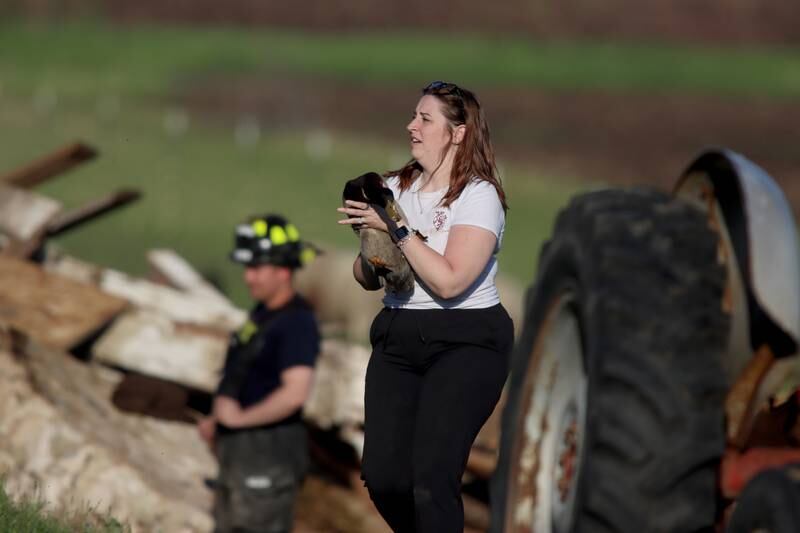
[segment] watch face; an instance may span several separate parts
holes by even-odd
[[[410,232],[408,228],[404,226],[401,226],[396,229],[394,233],[395,233],[395,237],[399,240],[400,240],[408,236]]]

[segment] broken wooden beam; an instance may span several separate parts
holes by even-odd
[[[141,309],[158,311],[176,322],[191,324],[213,328],[225,333],[238,329],[247,320],[247,312],[230,305],[223,305],[206,298],[184,293],[172,288],[142,279],[132,277],[120,272],[104,268],[99,283],[102,290],[129,301]]]
[[[233,306],[230,300],[193,268],[191,264],[173,250],[165,249],[155,249],[147,252],[147,259],[153,272],[151,278],[183,292],[207,298],[221,305]]]
[[[209,330],[201,332],[196,329],[186,329],[163,314],[149,310],[131,310],[119,317],[109,329],[92,347],[93,359],[117,367],[181,384],[206,392],[215,392],[220,378],[228,342],[227,335],[213,332]]]
[[[139,199],[141,195],[140,191],[129,189],[122,189],[97,199],[91,201],[80,207],[60,214],[51,221],[47,227],[47,236],[50,237],[61,234],[76,227],[84,224],[120,207],[127,205]]]
[[[61,210],[61,204],[56,200],[25,190],[0,184],[0,254],[24,258],[28,256],[39,247],[46,231],[47,226],[58,214]]]
[[[97,156],[97,151],[93,148],[80,142],[76,142],[65,146],[22,167],[9,173],[0,176],[0,182],[28,189],[33,187],[69,170],[78,165],[93,159]]]
[[[33,263],[9,257],[0,257],[0,321],[19,329],[37,341],[50,346],[62,349],[72,348],[105,325],[125,308],[127,304],[124,300],[104,293],[94,286],[81,283],[47,272]]]

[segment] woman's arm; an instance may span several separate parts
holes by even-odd
[[[353,275],[357,282],[366,290],[371,291],[382,289],[381,279],[375,274],[375,270],[369,267],[361,254],[359,253],[356,258],[353,265]]]
[[[484,269],[495,249],[497,238],[492,231],[476,226],[464,224],[457,224],[451,227],[446,248],[443,255],[430,248],[418,237],[412,234],[402,248],[403,253],[417,276],[438,296],[445,299],[453,298],[461,294],[472,285]],[[347,214],[349,218],[338,221],[342,224],[356,224],[381,230],[391,232],[398,226],[409,226],[405,221],[391,222],[392,228],[388,226],[385,214],[377,212],[366,203],[346,200],[346,207],[337,209],[339,212]],[[354,277],[366,288],[356,271],[361,267],[358,258],[354,266]],[[364,268],[360,274],[364,279]]]
[[[418,237],[413,234],[402,247],[402,251],[415,273],[437,296],[447,299],[458,296],[471,286],[485,268],[495,249],[497,238],[491,231],[476,226],[464,225],[453,225],[450,230],[447,245],[443,256],[431,248]]]

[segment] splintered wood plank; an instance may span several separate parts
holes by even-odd
[[[167,285],[184,292],[205,297],[221,305],[234,307],[232,303],[199,273],[194,269],[190,263],[176,252],[169,249],[154,249],[147,252],[147,259],[154,273],[154,278],[159,281],[164,281]]]
[[[97,154],[96,149],[81,143],[71,143],[26,165],[4,175],[0,175],[0,182],[24,188],[31,188],[69,170],[75,166],[95,158]]]
[[[122,189],[99,198],[92,200],[80,207],[67,212],[62,213],[48,224],[47,231],[48,236],[58,235],[88,222],[137,200],[141,197],[141,193],[136,190]]]
[[[227,347],[227,336],[210,330],[202,331],[195,327],[186,327],[155,311],[133,310],[120,316],[103,336],[93,345],[92,352],[94,360],[118,367],[167,380],[208,392],[214,392],[218,383]]]
[[[95,287],[68,279],[45,271],[33,263],[9,257],[0,257],[0,322],[16,327],[41,343],[66,350],[76,345],[108,322],[125,308],[127,304],[125,300],[106,294]]]
[[[34,238],[39,234],[43,233],[47,225],[61,211],[61,204],[55,200],[32,192],[0,184],[0,231],[19,241],[27,241]]]
[[[169,287],[145,280],[131,277],[123,273],[106,268],[101,276],[100,287],[106,292],[128,300],[138,307],[161,312],[175,321],[217,328],[226,332],[237,330],[245,321],[248,315],[244,311],[227,304],[214,301],[202,296],[185,293]]]

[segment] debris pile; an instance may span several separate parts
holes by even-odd
[[[14,496],[35,493],[54,506],[88,505],[130,524],[134,531],[210,531],[214,525],[210,515],[211,495],[203,480],[215,477],[216,463],[195,430],[193,422],[206,413],[223,364],[228,334],[244,322],[247,316],[171,250],[151,250],[147,256],[152,272],[147,280],[79,260],[46,246],[46,239],[138,199],[138,191],[122,190],[66,213],[57,201],[33,192],[30,188],[96,155],[95,149],[76,143],[0,179],[0,476],[4,477],[7,491]],[[311,430],[314,468],[298,499],[296,532],[339,531],[350,533],[388,531],[368,498],[358,475],[362,447],[364,376],[370,350],[348,339],[363,338],[380,306],[379,295],[359,290],[351,275],[352,254],[327,253],[298,277],[299,289],[313,305],[325,332],[313,393],[303,414]],[[493,470],[499,422],[497,412],[480,434],[470,457],[465,487],[483,486],[464,496],[466,519],[471,531],[483,531],[489,526],[484,483]]]

